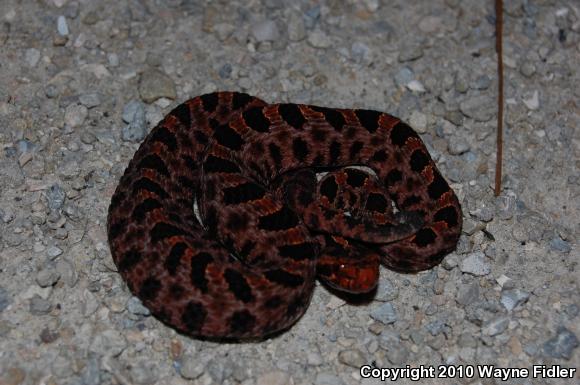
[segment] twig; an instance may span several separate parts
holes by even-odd
[[[496,160],[495,183],[495,196],[499,196],[501,190],[502,168],[503,136],[503,123],[504,103],[503,80],[502,40],[503,14],[503,0],[495,0],[496,26],[496,45],[497,59],[498,81],[498,104],[497,127],[497,139]]]

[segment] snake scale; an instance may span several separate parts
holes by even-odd
[[[157,318],[181,332],[199,338],[234,339],[263,338],[290,327],[307,309],[317,278],[337,289],[355,293],[371,291],[377,284],[379,263],[399,272],[415,272],[431,268],[456,246],[461,231],[462,217],[458,199],[438,170],[417,133],[397,118],[385,113],[362,109],[339,109],[297,104],[270,104],[244,93],[216,92],[193,98],[176,107],[150,132],[131,160],[111,200],[108,217],[108,237],[114,262],[130,289]],[[350,167],[359,165],[368,167],[372,172]],[[195,215],[193,207],[197,203],[200,216]],[[320,179],[320,171],[328,173]]]

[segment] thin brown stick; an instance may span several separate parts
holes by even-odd
[[[499,196],[501,191],[502,167],[503,137],[503,125],[504,103],[503,78],[503,66],[502,53],[503,49],[502,44],[503,16],[503,0],[495,0],[496,26],[496,45],[497,59],[498,81],[498,104],[497,127],[497,139],[496,160],[495,183],[495,196]]]

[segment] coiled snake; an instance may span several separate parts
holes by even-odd
[[[193,98],[175,108],[151,131],[131,160],[111,200],[108,218],[108,235],[113,259],[131,291],[161,320],[182,332],[197,337],[220,338],[261,338],[289,327],[306,311],[317,277],[339,290],[359,293],[373,289],[377,283],[379,262],[396,271],[415,272],[433,267],[457,245],[463,218],[457,197],[437,169],[417,133],[397,118],[381,112],[361,109],[338,109],[296,104],[270,104],[244,93],[218,92]],[[196,218],[193,208],[197,201],[202,223]],[[373,173],[348,166],[366,165]],[[329,172],[320,180],[316,177],[319,171]]]

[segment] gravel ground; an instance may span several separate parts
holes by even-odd
[[[506,0],[505,13],[506,116],[503,193],[496,199],[492,192],[497,88],[493,0],[388,1],[384,0],[220,1],[170,0],[0,0],[0,337],[0,384],[325,384],[390,383],[361,378],[359,366],[388,367],[449,364],[465,369],[477,363],[528,369],[537,364],[580,368],[579,222],[580,168],[580,74],[580,4],[575,0]],[[112,263],[105,232],[106,210],[118,179],[145,134],[171,108],[190,97],[216,90],[242,90],[266,100],[385,110],[406,120],[421,133],[432,155],[462,200],[465,225],[458,248],[439,267],[413,276],[382,270],[379,290],[371,302],[353,305],[318,286],[306,315],[286,333],[261,343],[225,344],[197,341],[180,335],[154,319],[126,287]],[[575,380],[536,378],[512,379],[511,384],[572,383],[580,378],[577,372]],[[466,384],[495,384],[501,381],[477,377],[442,380],[437,383]],[[432,378],[417,383],[432,384]]]

